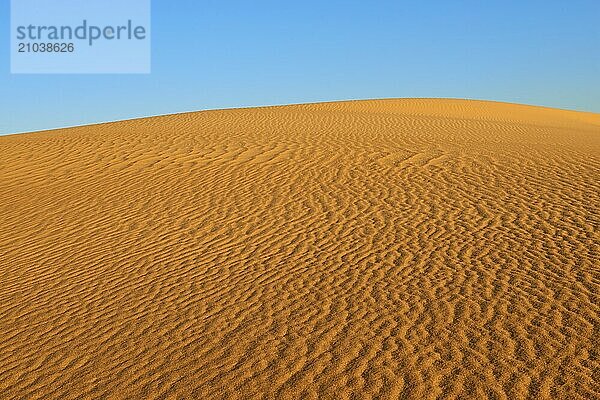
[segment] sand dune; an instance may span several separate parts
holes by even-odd
[[[0,398],[57,399],[113,398],[424,399],[600,399],[600,115],[492,102],[417,99],[345,102],[199,112],[4,137],[0,141]]]

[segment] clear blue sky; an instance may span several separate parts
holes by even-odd
[[[152,73],[148,75],[11,75],[9,57],[9,0],[0,0],[0,133],[10,133],[193,110],[348,99],[402,97],[452,97],[496,100],[600,112],[600,0],[454,1],[252,1],[152,0]]]

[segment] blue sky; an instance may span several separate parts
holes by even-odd
[[[600,112],[600,0],[551,1],[305,1],[252,1],[152,0],[152,74],[145,75],[10,75],[9,0],[0,0],[0,134],[11,133],[194,110],[349,99],[403,97],[447,97],[497,100],[588,111]]]

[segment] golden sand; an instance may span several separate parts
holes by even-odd
[[[345,102],[189,113],[20,135],[0,137],[0,398],[69,399],[103,398],[432,399],[594,399],[600,397],[600,115],[502,103],[455,100],[409,99]]]

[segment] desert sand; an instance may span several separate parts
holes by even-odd
[[[600,399],[600,114],[482,101],[415,99],[342,102],[196,112],[0,137],[0,398],[39,399],[143,398],[156,399],[317,399]]]

